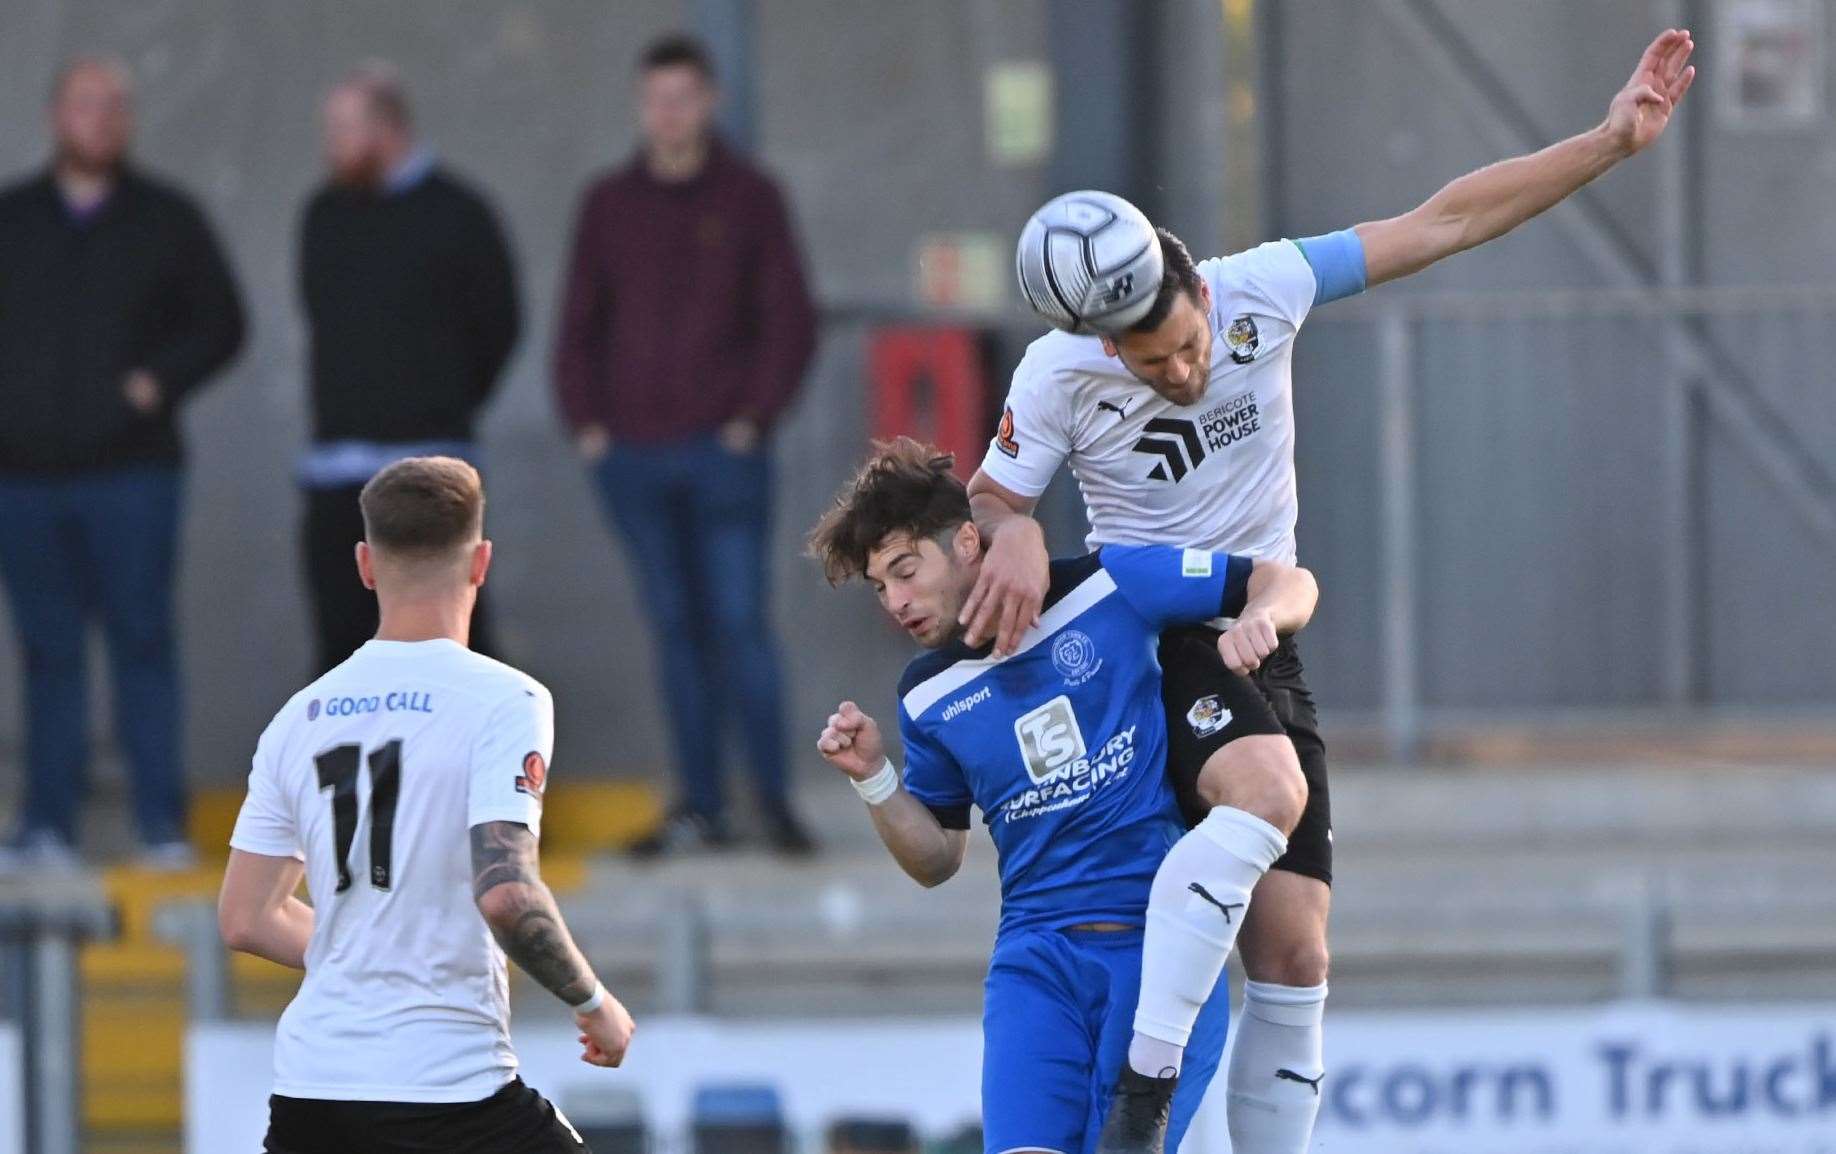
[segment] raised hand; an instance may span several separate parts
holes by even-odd
[[[1030,518],[1014,518],[992,539],[975,583],[961,611],[958,622],[966,627],[964,642],[974,648],[993,640],[997,654],[1012,655],[1026,630],[1037,623],[1050,580],[1050,562],[1041,528]]]
[[[829,718],[818,742],[818,749],[824,758],[853,780],[864,781],[880,770],[885,760],[884,744],[877,723],[850,701],[843,701]]]
[[[1665,129],[1673,112],[1694,81],[1696,69],[1688,63],[1695,46],[1689,30],[1671,29],[1662,33],[1648,46],[1628,82],[1614,97],[1609,107],[1605,127],[1609,134],[1629,153],[1635,153],[1650,145]]]

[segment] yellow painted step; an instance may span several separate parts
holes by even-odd
[[[83,1114],[85,1128],[93,1133],[110,1133],[150,1131],[173,1133],[182,1127],[181,1096],[176,1086],[160,1084],[153,1086],[118,1085],[104,1095],[90,1093],[87,1097]]]
[[[126,942],[154,942],[152,919],[160,905],[177,900],[202,900],[214,902],[222,880],[221,863],[192,870],[176,872],[153,871],[131,866],[110,867],[102,872],[102,883],[105,891],[116,905],[121,922],[121,941]]]
[[[98,943],[86,946],[80,954],[80,971],[86,1001],[118,989],[133,990],[153,986],[172,991],[182,990],[185,974],[185,957],[180,949],[149,942]]]
[[[543,851],[564,854],[587,854],[621,851],[651,831],[660,819],[663,801],[655,788],[646,782],[568,779],[564,776],[552,783],[545,799],[543,822]],[[209,861],[220,862],[227,854],[227,845],[244,796],[241,787],[200,790],[193,794],[189,824],[192,842]]]
[[[175,1091],[182,1071],[183,1038],[186,1025],[185,1009],[176,994],[169,997],[112,997],[85,1000],[82,1031],[84,1073],[91,1098],[104,1097],[119,1085],[137,1083],[162,1084]]]

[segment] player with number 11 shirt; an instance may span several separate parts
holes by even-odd
[[[452,458],[413,458],[384,469],[362,492],[366,539],[358,547],[357,569],[381,602],[381,627],[376,638],[286,704],[259,740],[220,901],[220,923],[228,945],[305,971],[304,983],[278,1024],[267,1149],[272,1154],[423,1151],[534,1154],[588,1149],[560,1111],[519,1080],[510,1036],[506,955],[572,1008],[589,1064],[619,1064],[634,1028],[623,1007],[600,986],[539,876],[537,848],[553,731],[553,700],[540,682],[465,647],[472,604],[490,563],[491,545],[482,538],[483,493],[473,468]],[[303,874],[313,904],[292,897]]]

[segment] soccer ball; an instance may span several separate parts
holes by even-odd
[[[1016,270],[1021,290],[1031,308],[1053,326],[1070,332],[1119,334],[1151,310],[1163,273],[1162,253],[1153,227],[1141,210],[1117,195],[1088,189],[1064,194],[1050,200],[1030,217],[1022,231],[1016,250]]]

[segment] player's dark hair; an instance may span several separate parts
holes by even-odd
[[[954,533],[973,517],[965,484],[953,474],[954,456],[904,436],[888,442],[874,442],[872,455],[838,494],[832,507],[809,534],[807,552],[821,563],[826,578],[833,586],[865,572],[869,556],[891,535],[908,535],[913,539],[938,538]]]
[[[482,536],[485,499],[479,474],[468,462],[448,457],[415,457],[396,462],[381,470],[363,487],[359,499],[365,527],[365,538],[372,547],[391,554],[418,558],[450,553]]]
[[[640,69],[644,74],[665,67],[686,66],[698,72],[704,81],[712,83],[716,80],[716,72],[711,54],[699,40],[684,33],[671,33],[652,41],[640,56]]]
[[[1183,241],[1166,229],[1157,227],[1156,232],[1163,260],[1163,274],[1155,300],[1146,314],[1129,328],[1128,332],[1147,333],[1156,330],[1169,316],[1178,297],[1183,293],[1196,303],[1201,299],[1201,279],[1192,256]]]

